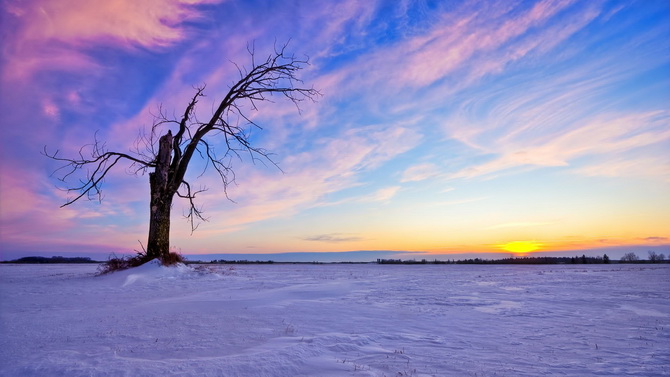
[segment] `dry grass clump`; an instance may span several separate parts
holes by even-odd
[[[171,252],[166,256],[162,257],[161,260],[162,265],[167,266],[173,265],[181,263],[185,263],[186,259],[179,253],[175,252]]]

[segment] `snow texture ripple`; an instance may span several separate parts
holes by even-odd
[[[96,265],[0,265],[0,376],[387,376],[670,376],[670,265],[467,266],[463,265],[257,265],[170,267],[148,264],[141,268],[95,277]]]

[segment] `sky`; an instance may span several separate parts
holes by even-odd
[[[246,112],[264,129],[252,135],[253,143],[270,151],[281,170],[243,159],[235,162],[236,184],[228,188],[228,200],[215,173],[194,160],[187,177],[208,190],[197,197],[207,219],[193,232],[183,215],[189,203],[174,201],[171,245],[184,254],[247,254],[363,251],[445,258],[455,255],[599,254],[659,250],[670,256],[670,2],[659,0],[637,1],[361,1],[112,0],[97,3],[86,0],[5,0],[1,4],[0,116],[0,259],[29,255],[78,253],[93,256],[133,252],[146,243],[149,212],[148,175],[134,174],[124,165],[113,171],[104,182],[102,201],[80,201],[60,209],[70,196],[61,189],[77,183],[76,179],[62,183],[52,173],[61,165],[41,155],[44,148],[72,158],[96,136],[111,150],[129,153],[141,131],[149,129],[160,106],[173,114],[182,114],[196,86],[207,85],[197,113],[206,118],[238,77],[236,65],[250,67],[249,45],[262,57],[288,41],[287,50],[311,63],[298,73],[306,86],[318,89],[323,96],[297,107],[278,98]]]

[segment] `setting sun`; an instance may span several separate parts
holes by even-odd
[[[516,254],[522,254],[532,252],[538,250],[542,247],[542,244],[537,242],[531,241],[515,241],[502,245],[498,245],[501,249],[512,252]]]

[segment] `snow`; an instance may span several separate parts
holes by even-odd
[[[161,266],[149,263],[136,269],[95,277],[96,265],[0,265],[0,376],[419,376],[670,376],[670,265],[469,266],[465,265],[309,265]]]

